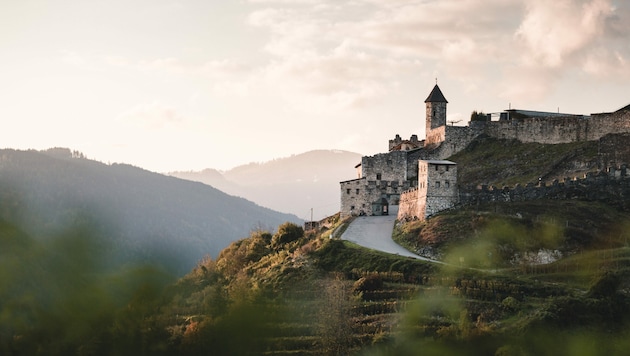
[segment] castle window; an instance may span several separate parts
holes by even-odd
[[[377,180],[381,180],[382,176],[381,173],[377,173],[376,178]]]
[[[447,181],[445,181],[445,188],[449,188],[450,187],[450,183],[447,179]],[[448,169],[448,166],[447,167]]]
[[[353,206],[350,207],[350,210],[354,210],[355,208],[354,204]]]
[[[438,167],[440,166],[436,165],[435,166],[435,171],[438,171]]]
[[[446,171],[450,170],[449,169],[449,165],[446,165]]]
[[[357,188],[356,190],[356,194],[359,194],[360,190],[360,189]]]
[[[435,186],[436,188],[440,188],[440,183],[438,180],[436,183],[435,181]]]
[[[348,189],[346,190],[348,195],[349,193],[350,195],[351,190],[352,189]]]

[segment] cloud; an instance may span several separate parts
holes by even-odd
[[[247,19],[248,24],[267,36],[263,49],[265,53],[254,58],[225,58],[191,59],[176,57],[133,59],[112,55],[92,58],[68,51],[64,56],[66,62],[77,65],[100,61],[101,65],[176,76],[196,80],[205,80],[213,95],[240,98],[253,93],[273,94],[278,105],[287,110],[326,113],[338,110],[350,110],[381,102],[395,93],[401,82],[413,76],[433,78],[432,73],[439,73],[440,80],[456,81],[469,94],[483,89],[491,95],[511,97],[520,96],[527,100],[544,97],[567,72],[582,70],[587,76],[628,78],[630,51],[630,4],[608,0],[450,0],[428,1],[386,0],[248,0],[251,11]]]
[[[552,1],[536,0],[526,3],[526,14],[516,34],[517,39],[524,41],[529,53],[527,60],[548,67],[560,67],[574,55],[588,48],[602,36],[607,22],[615,10],[609,0],[576,1],[572,0],[558,0]]]
[[[265,69],[266,82],[271,83],[282,83],[287,86],[282,91],[289,96],[296,92],[328,101],[336,109],[340,109],[364,105],[368,101],[386,93],[396,86],[395,78],[397,74],[419,69],[419,64],[411,60],[385,58],[364,52],[358,52],[349,45],[342,44],[327,54],[308,54],[296,55],[274,63]]]
[[[274,2],[274,6],[255,10],[249,17],[250,25],[269,30],[270,38],[264,49],[276,59],[265,70],[268,76],[288,84],[292,91],[296,90],[306,95],[316,96],[338,108],[360,106],[390,94],[396,87],[400,79],[427,67],[424,63],[440,61],[456,68],[463,81],[478,77],[479,69],[494,58],[512,37],[503,30],[506,25],[516,26],[505,13],[521,7],[518,1],[487,0],[463,1],[453,0],[426,2],[390,1],[374,0],[322,1],[316,6],[297,6]]]
[[[333,101],[350,103],[373,100],[390,93],[396,79],[420,68],[436,70],[460,82],[470,91],[478,90],[478,82],[503,75],[492,88],[508,88],[509,95],[522,95],[526,98],[540,98],[550,91],[566,72],[581,70],[591,76],[607,76],[626,73],[630,54],[630,3],[608,0],[451,0],[429,1],[377,0],[321,0],[310,3],[277,1],[255,1],[257,7],[249,17],[249,24],[268,30],[270,37],[265,48],[276,60],[266,71],[278,71],[285,82],[304,81],[290,86],[309,95],[326,96]],[[529,84],[517,90],[514,86],[515,77]],[[422,65],[396,67],[395,63],[414,63]]]
[[[605,48],[599,48],[588,53],[586,56],[582,66],[585,72],[597,77],[616,80],[619,81],[626,81],[630,79],[630,58],[627,53],[622,53],[618,51],[612,51]]]

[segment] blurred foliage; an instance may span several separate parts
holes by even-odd
[[[106,268],[103,242],[91,235],[89,226],[72,227],[56,236],[44,241],[34,240],[15,224],[2,220],[0,224],[0,355],[31,355],[106,354],[138,354],[158,345],[143,344],[142,340],[150,331],[145,328],[144,319],[155,311],[155,304],[165,286],[173,281],[172,277],[159,269],[151,266],[128,267],[123,270],[114,271]],[[115,350],[120,344],[125,346]]]
[[[399,236],[439,247],[444,265],[369,250],[329,236],[338,225],[306,235],[301,226],[289,222],[279,226],[276,233],[259,229],[226,247],[216,259],[206,255],[190,272],[176,281],[161,269],[150,265],[112,265],[112,249],[102,229],[88,218],[82,218],[47,239],[35,239],[18,220],[0,219],[0,355],[201,355],[208,354],[231,355],[416,355],[420,352],[427,355],[622,355],[628,348],[630,313],[630,250],[627,246],[627,218],[605,206],[577,202],[543,205],[535,201],[531,204],[491,205],[439,215],[429,221],[398,225]],[[563,258],[549,264],[515,263],[514,257],[542,249],[564,251]]]

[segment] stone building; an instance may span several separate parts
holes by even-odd
[[[427,118],[426,116],[427,137],[430,137],[430,141],[425,140],[419,141],[417,135],[412,135],[409,140],[403,140],[398,134],[394,139],[389,141],[389,152],[375,155],[362,157],[361,163],[357,165],[357,179],[340,182],[341,196],[341,207],[340,211],[342,218],[355,215],[381,215],[389,213],[389,205],[399,205],[401,196],[405,192],[418,187],[418,169],[420,160],[440,159],[442,149],[439,149],[446,136],[446,107],[447,101],[439,87],[435,86],[425,101]],[[456,185],[453,179],[453,189]]]
[[[401,196],[399,205],[398,216],[399,220],[405,220],[424,219],[436,213],[452,207],[458,203],[459,197],[457,182],[457,165],[453,162],[445,160],[420,160],[418,164],[418,187],[404,192]]]
[[[593,114],[586,116],[510,109],[498,114],[496,121],[489,115],[487,120],[472,121],[466,126],[447,126],[447,100],[436,83],[425,102],[426,114],[425,118],[426,140],[418,140],[417,135],[412,135],[409,140],[403,140],[398,134],[389,143],[388,152],[370,156],[364,156],[357,166],[357,179],[340,182],[341,200],[340,214],[342,218],[355,215],[381,215],[389,213],[389,205],[399,205],[399,218],[417,218],[421,219],[453,206],[457,201],[456,164],[446,159],[464,149],[477,137],[483,134],[491,137],[549,144],[597,140],[611,133],[630,133],[630,105],[610,113]],[[442,176],[427,174],[432,169],[437,167]],[[608,161],[616,161],[620,159],[612,153],[607,156]]]

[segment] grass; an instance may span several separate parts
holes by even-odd
[[[546,182],[550,182],[556,179],[561,180],[568,176],[572,177],[581,176],[587,172],[596,170],[597,154],[597,141],[557,144],[521,143],[515,140],[504,140],[485,137],[475,140],[468,148],[450,157],[450,160],[458,163],[458,181],[467,184],[486,184],[500,187],[518,184],[537,183],[539,178]]]

